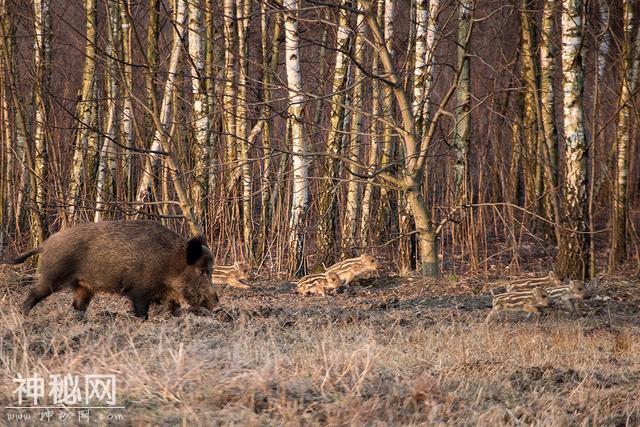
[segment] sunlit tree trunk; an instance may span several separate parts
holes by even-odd
[[[334,156],[340,155],[342,135],[340,131],[343,126],[345,111],[344,107],[345,101],[345,87],[347,79],[348,65],[348,52],[349,40],[348,15],[345,10],[337,9],[339,15],[336,42],[336,54],[334,75],[331,87],[330,121],[326,144],[326,150],[330,156],[326,161],[327,169],[325,173],[325,178],[320,195],[320,219],[317,232],[318,250],[321,255],[321,261],[328,265],[335,261],[335,246],[337,215],[337,196],[339,176],[339,162]],[[344,0],[341,4],[346,5]]]
[[[354,36],[353,51],[354,51],[353,58],[357,65],[354,67],[353,80],[353,93],[351,101],[352,112],[351,113],[351,122],[350,139],[348,157],[354,162],[348,168],[359,173],[359,170],[354,163],[359,163],[360,149],[363,142],[363,126],[362,115],[364,87],[364,75],[360,68],[364,65],[364,14],[358,14],[356,21],[356,31]],[[359,179],[352,176],[348,177],[347,205],[345,212],[342,247],[349,251],[353,251],[353,247],[358,244],[358,236],[356,235],[358,230],[357,223],[361,204]],[[358,10],[363,10],[359,1],[357,4]]]
[[[292,147],[293,187],[292,192],[293,198],[291,206],[290,223],[290,240],[295,262],[294,271],[297,276],[305,273],[304,251],[305,245],[304,219],[308,208],[308,160],[306,159],[307,145],[304,129],[303,107],[304,101],[302,78],[300,63],[300,53],[297,14],[299,7],[297,0],[284,0],[283,4],[285,13],[286,65],[289,102],[289,111],[292,121]]]
[[[422,185],[426,158],[424,145],[416,136],[415,120],[412,111],[409,99],[401,84],[391,55],[385,44],[385,37],[375,17],[372,13],[370,1],[362,1],[367,11],[366,17],[367,23],[373,34],[376,50],[384,69],[402,116],[402,128],[401,133],[405,157],[400,175],[397,179],[390,176],[386,178],[392,181],[403,189],[412,216],[415,223],[419,257],[417,261],[420,271],[428,276],[439,276],[439,267],[437,251],[437,235],[432,225],[431,216],[422,193]],[[434,122],[430,127],[427,140],[432,139],[437,121],[434,117]],[[449,94],[442,101],[447,102]],[[464,40],[466,45],[469,40]]]
[[[599,8],[599,19],[602,26],[602,36],[599,40],[597,61],[598,65],[598,79],[600,82],[604,81],[606,71],[609,64],[609,52],[611,44],[611,31],[610,27],[611,23],[610,8],[609,0],[598,0]],[[625,0],[624,3],[626,5],[630,3],[630,1]]]
[[[557,197],[558,181],[558,144],[556,123],[554,79],[555,71],[554,59],[556,55],[555,40],[555,16],[556,0],[548,0],[544,2],[540,50],[540,61],[541,69],[540,73],[541,117],[544,133],[544,138],[546,145],[546,153],[544,160],[548,167],[547,180],[548,186],[551,186],[551,203],[558,205]],[[559,221],[559,213],[555,213],[553,217],[555,221]]]
[[[238,79],[236,109],[237,131],[239,146],[239,158],[242,170],[242,223],[245,251],[248,257],[252,257],[253,249],[252,204],[251,196],[252,192],[251,166],[249,157],[248,126],[249,128],[247,89],[249,67],[248,48],[248,33],[251,4],[251,0],[236,0],[237,23],[238,57],[239,70]]]
[[[88,139],[94,125],[91,121],[92,111],[95,107],[94,94],[93,90],[95,86],[95,61],[96,31],[97,9],[95,0],[85,0],[84,4],[86,24],[86,39],[80,99],[76,108],[79,129],[76,135],[71,173],[67,191],[67,197],[66,202],[68,221],[72,223],[75,222],[75,213],[78,206],[77,198],[79,191],[83,168],[88,157],[87,153]]]
[[[370,126],[370,145],[367,162],[368,166],[368,172],[373,173],[378,166],[379,156],[379,148],[381,144],[381,140],[378,127],[378,120],[381,114],[381,84],[376,78],[372,83],[372,104]],[[364,187],[361,218],[360,225],[360,234],[363,245],[370,244],[370,234],[372,229],[372,217],[371,213],[375,188],[373,184],[373,180],[370,179],[365,182]],[[379,59],[377,55],[373,56],[372,72],[375,76],[379,74]],[[376,16],[382,16],[384,9],[384,0],[378,0],[376,4]]]
[[[194,205],[194,212],[197,221],[201,223],[204,219],[206,204],[205,198],[207,190],[208,177],[207,172],[207,147],[209,140],[209,117],[207,109],[207,95],[205,83],[205,78],[203,40],[205,33],[203,25],[203,17],[201,1],[197,0],[190,0],[189,7],[189,26],[188,49],[190,58],[191,78],[191,87],[193,99],[193,105],[191,115],[192,124],[191,124],[194,137],[191,151],[193,160],[193,181],[191,187],[191,200]]]
[[[154,105],[156,96],[156,75],[158,63],[158,53],[157,49],[159,33],[159,24],[160,6],[161,0],[148,0],[149,2],[148,11],[149,17],[146,36],[146,57],[148,69],[146,70],[145,77],[145,86],[147,98],[149,105]]]
[[[380,163],[381,167],[386,167],[393,162],[393,158],[395,154],[394,130],[389,121],[392,121],[395,111],[395,100],[392,88],[388,85],[383,85],[382,116],[386,119],[383,123],[382,147]],[[382,20],[384,24],[384,41],[385,47],[392,59],[395,55],[393,43],[395,12],[395,0],[384,0],[384,12]],[[379,211],[380,221],[381,225],[391,220],[390,225],[393,229],[395,219],[398,215],[395,197],[393,195],[394,192],[388,188],[382,186],[381,193]]]
[[[120,95],[122,99],[122,111],[120,115],[120,138],[123,146],[130,147],[134,145],[134,116],[132,100],[133,84],[133,63],[132,30],[133,24],[131,20],[131,5],[130,1],[124,0],[119,0],[120,4],[121,46],[119,50],[122,62],[121,67],[121,81],[122,90]],[[133,155],[129,152],[123,150],[122,157],[122,161],[123,165],[121,169],[124,176],[124,187],[118,197],[122,200],[130,200],[135,186],[133,179]]]
[[[0,248],[4,241],[5,234],[8,230],[11,219],[8,213],[13,209],[11,203],[12,197],[10,189],[12,181],[16,182],[18,181],[12,178],[12,173],[14,166],[13,149],[12,144],[9,109],[10,105],[8,91],[10,90],[8,82],[6,80],[7,70],[4,52],[4,42],[0,46],[0,121],[0,168]],[[9,18],[6,8],[5,0],[0,0],[0,37],[8,40],[11,36],[10,31]]]
[[[454,139],[454,164],[453,169],[454,181],[453,185],[455,204],[464,203],[467,196],[467,154],[471,136],[471,96],[470,61],[466,49],[467,44],[463,41],[468,39],[471,26],[473,0],[461,0],[458,4],[458,18],[459,16],[457,58],[458,66],[461,71],[457,92],[457,99],[455,111],[456,117]]]
[[[233,164],[237,158],[237,141],[236,118],[236,58],[234,53],[235,37],[234,23],[235,13],[234,0],[224,0],[224,27],[223,25],[225,50],[224,57],[225,70],[224,75],[223,112],[223,129],[225,137],[227,153],[226,158],[228,165]],[[235,179],[231,173],[230,179]]]
[[[109,34],[107,49],[107,57],[105,73],[105,85],[107,89],[108,106],[107,107],[106,122],[103,128],[105,133],[99,155],[98,168],[98,174],[96,184],[96,204],[94,216],[94,221],[99,223],[103,218],[103,214],[109,195],[109,190],[115,186],[115,148],[113,141],[119,142],[120,138],[115,128],[120,121],[119,107],[121,82],[116,72],[119,66],[117,59],[120,55],[122,44],[120,18],[120,5],[119,0],[111,0],[106,3]]]
[[[31,228],[31,235],[36,244],[43,241],[45,228],[43,215],[41,210],[37,209],[37,194],[35,190],[38,186],[38,177],[36,173],[34,154],[30,148],[34,145],[33,134],[27,130],[27,120],[24,107],[18,95],[16,56],[15,34],[11,19],[6,8],[1,9],[2,17],[0,23],[2,27],[0,42],[2,56],[1,60],[3,64],[4,73],[2,77],[8,87],[7,92],[11,98],[11,107],[15,117],[15,153],[21,157],[15,160],[23,163],[20,178],[24,180],[24,185],[18,184],[18,196],[16,200],[15,226],[19,229],[22,217],[20,214],[23,203],[31,208],[31,219],[33,224]],[[27,190],[26,182],[32,191]],[[27,196],[29,204],[24,203]],[[5,125],[11,122],[6,120]],[[11,141],[10,135],[7,142]]]
[[[48,175],[47,126],[48,109],[45,99],[45,92],[49,86],[51,51],[51,26],[50,22],[51,16],[51,0],[34,0],[33,4],[34,10],[34,27],[35,31],[34,54],[35,77],[34,98],[35,107],[34,136],[34,172],[37,179],[37,187],[30,190],[36,192],[36,206],[33,207],[33,211],[39,211],[44,221],[36,221],[33,215],[39,215],[35,212],[32,214],[33,228],[32,239],[35,246],[39,245],[47,232],[46,227],[47,175]],[[40,226],[45,227],[41,231]]]
[[[161,148],[161,140],[168,130],[171,114],[173,95],[175,88],[175,82],[177,75],[179,59],[182,46],[182,41],[186,31],[186,23],[187,13],[185,0],[177,0],[175,30],[170,58],[168,66],[168,73],[164,87],[161,108],[159,114],[159,122],[155,124],[155,131],[153,141],[150,148],[151,153],[147,156],[148,160],[145,165],[142,171],[142,176],[137,191],[136,202],[141,204],[148,200],[151,193],[151,188],[153,184],[153,177],[152,170],[160,158],[159,152]]]
[[[556,265],[556,271],[560,277],[585,279],[588,273],[589,257],[587,205],[587,147],[585,135],[583,101],[584,71],[582,51],[583,27],[583,0],[563,0],[562,27],[562,52],[564,100],[563,108],[566,154],[566,175],[564,189],[564,221],[565,229],[562,234]]]
[[[262,88],[264,105],[261,118],[264,122],[264,128],[262,134],[263,156],[263,170],[261,180],[261,233],[263,244],[261,248],[262,254],[266,249],[266,239],[272,232],[271,227],[272,215],[274,206],[270,201],[272,191],[273,169],[273,155],[271,138],[272,128],[270,117],[272,113],[270,107],[272,88],[272,75],[276,75],[279,61],[280,41],[282,34],[282,16],[276,13],[270,21],[268,17],[266,3],[261,3],[261,10],[262,14],[261,27],[262,63],[263,71]],[[273,33],[269,32],[272,25]]]
[[[616,170],[612,203],[613,208],[612,217],[612,228],[609,267],[611,269],[620,264],[627,258],[627,230],[628,214],[627,181],[629,170],[629,146],[631,134],[630,123],[630,117],[633,112],[632,96],[637,86],[638,65],[640,52],[640,25],[636,24],[639,33],[635,36],[637,46],[634,50],[634,36],[633,32],[634,14],[633,3],[625,0],[623,13],[624,29],[624,37],[621,49],[623,58],[621,70],[621,90],[619,100],[620,107],[617,120],[616,141]]]

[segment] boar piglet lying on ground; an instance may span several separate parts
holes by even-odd
[[[26,315],[33,307],[52,293],[68,288],[73,290],[73,306],[76,310],[85,311],[95,293],[100,292],[116,293],[127,297],[131,300],[135,315],[147,319],[150,304],[156,302],[167,305],[175,316],[183,304],[196,308],[203,307],[211,310],[219,299],[211,280],[212,264],[212,255],[202,235],[188,240],[156,222],[139,220],[133,221],[123,220],[81,224],[58,232],[45,241],[43,245],[4,263],[17,264],[40,252],[37,282],[22,305]]]

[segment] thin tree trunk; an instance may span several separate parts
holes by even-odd
[[[261,40],[263,56],[262,60],[263,72],[262,86],[263,94],[263,106],[261,119],[264,123],[264,128],[262,134],[263,156],[263,173],[261,179],[261,235],[262,243],[260,251],[264,255],[268,236],[272,233],[271,224],[274,205],[270,202],[272,189],[273,169],[273,153],[271,143],[271,120],[269,120],[271,113],[270,107],[272,87],[272,75],[277,73],[280,45],[280,41],[282,34],[282,20],[280,14],[276,14],[272,22],[274,28],[271,47],[269,49],[269,38],[270,34],[266,3],[261,3],[261,10],[262,14],[261,31],[262,29]]]
[[[106,3],[109,34],[107,49],[107,66],[105,70],[105,82],[108,102],[106,122],[104,126],[105,135],[99,155],[98,165],[98,173],[96,185],[96,204],[94,216],[94,222],[102,221],[105,203],[108,199],[108,189],[113,186],[107,180],[115,181],[114,169],[115,157],[113,141],[120,141],[116,131],[116,124],[120,122],[119,117],[120,83],[119,76],[115,74],[118,67],[117,59],[120,54],[121,43],[120,2],[112,0]]]
[[[253,253],[252,198],[251,164],[249,160],[248,123],[248,110],[247,87],[249,67],[248,54],[248,32],[251,0],[236,0],[237,21],[238,57],[239,66],[236,111],[237,131],[239,146],[239,157],[242,174],[242,225],[246,258],[252,259]]]
[[[191,152],[193,157],[193,180],[190,190],[191,200],[195,207],[194,212],[197,222],[202,223],[206,212],[206,198],[208,180],[207,173],[207,147],[209,140],[209,118],[207,108],[207,94],[205,84],[204,71],[203,39],[204,35],[202,6],[200,1],[191,0],[189,4],[189,38],[188,43],[191,73],[191,87],[193,99],[192,116],[193,143]]]
[[[42,243],[42,239],[47,233],[46,226],[47,222],[46,211],[48,163],[47,140],[47,107],[45,99],[45,91],[49,86],[51,51],[50,41],[51,37],[51,28],[50,24],[51,14],[51,0],[34,0],[34,19],[35,39],[34,46],[35,68],[35,79],[34,98],[35,104],[34,139],[34,171],[36,178],[36,187],[30,190],[36,192],[36,204],[33,208],[34,213],[32,215],[33,227],[32,240],[35,247]],[[41,216],[42,222],[36,219],[37,214]],[[41,225],[44,229],[40,230]]]
[[[132,94],[133,90],[133,76],[132,27],[130,7],[131,3],[125,0],[119,0],[121,33],[121,38],[122,48],[119,50],[122,61],[121,68],[123,90],[121,91],[122,103],[122,111],[120,117],[120,139],[123,145],[130,148],[134,143]],[[119,192],[119,199],[128,201],[131,200],[135,182],[133,179],[133,157],[130,152],[122,150],[122,159],[123,165],[121,169],[124,176],[124,184],[121,192]]]
[[[81,97],[76,108],[79,126],[75,141],[73,161],[67,192],[66,206],[67,210],[67,221],[71,223],[75,222],[75,215],[77,207],[80,184],[84,161],[87,157],[86,153],[89,135],[92,131],[91,115],[94,103],[95,57],[97,11],[95,0],[85,0],[86,37],[85,56],[81,89]]]
[[[320,195],[320,219],[317,232],[318,248],[320,255],[320,261],[328,265],[335,261],[335,247],[337,214],[337,196],[339,176],[339,161],[334,157],[340,154],[342,136],[340,131],[343,126],[345,110],[344,108],[348,67],[348,58],[347,54],[349,42],[348,18],[347,11],[338,8],[339,17],[336,40],[336,51],[335,68],[331,91],[332,96],[329,129],[326,144],[326,149],[330,156],[326,162],[327,169],[325,174],[326,178],[321,188]],[[342,5],[346,5],[346,0],[342,0]]]
[[[157,153],[161,148],[161,143],[162,135],[167,133],[168,128],[171,115],[173,94],[175,89],[175,82],[177,75],[180,53],[182,46],[182,42],[186,28],[186,21],[187,17],[185,0],[177,0],[175,31],[171,53],[169,61],[168,75],[165,83],[160,114],[159,122],[156,126],[153,141],[150,148],[151,153],[148,156],[148,163],[142,172],[142,178],[138,187],[136,199],[136,203],[142,203],[146,201],[151,193],[151,187],[153,183],[152,169],[157,163],[161,156]]]
[[[393,89],[388,85],[384,85],[383,90],[382,115],[386,119],[383,125],[382,148],[380,163],[381,168],[389,166],[394,161],[395,149],[394,131],[390,123],[394,117],[395,111],[395,101]],[[389,230],[392,233],[397,225],[393,222],[398,218],[398,209],[393,191],[384,185],[381,189],[380,205],[379,209],[380,223],[384,224],[388,222]],[[383,42],[392,59],[395,55],[393,43],[395,12],[395,0],[384,0],[384,13],[382,21],[384,24],[384,40]]]
[[[455,111],[456,117],[454,137],[454,181],[453,185],[454,191],[454,204],[465,203],[467,198],[467,183],[468,179],[467,160],[467,154],[471,136],[471,95],[470,62],[467,52],[467,46],[463,41],[468,39],[471,28],[471,23],[473,7],[473,0],[461,0],[458,4],[458,14],[459,18],[457,55],[458,67],[462,70],[457,90],[457,101]]]
[[[224,0],[224,42],[225,46],[224,61],[225,66],[224,81],[223,108],[223,129],[225,136],[226,146],[227,150],[226,155],[226,162],[227,166],[234,164],[237,158],[236,102],[236,64],[234,52],[234,16],[234,0]],[[228,178],[235,180],[235,176],[232,172]],[[228,188],[233,183],[226,183]]]
[[[351,102],[352,109],[351,116],[351,123],[349,151],[348,156],[355,163],[359,163],[360,149],[362,144],[363,132],[362,114],[364,87],[364,75],[360,68],[364,65],[364,14],[357,14],[356,29],[354,36],[354,59],[357,65],[354,67],[353,82],[353,94]],[[359,215],[360,202],[359,193],[359,179],[351,175],[348,179],[347,203],[344,221],[343,240],[342,247],[348,251],[353,251],[353,247],[358,245],[358,238],[357,233],[358,229],[357,222]],[[348,169],[359,172],[352,162]],[[359,1],[357,4],[358,9],[362,11],[362,6]],[[356,252],[350,255],[356,255]]]
[[[304,100],[301,69],[300,64],[300,53],[297,14],[299,6],[297,0],[284,0],[283,4],[285,13],[286,63],[289,104],[289,111],[292,121],[293,187],[292,191],[293,197],[290,218],[290,239],[295,262],[293,271],[297,275],[305,275],[304,249],[305,245],[304,219],[308,208],[308,160],[306,159],[307,145],[304,132],[303,104]]]
[[[160,8],[161,0],[149,0],[148,13],[149,11],[149,18],[147,30],[146,57],[148,68],[145,75],[145,85],[147,97],[149,105],[155,105],[157,96],[156,91],[156,75],[158,63],[158,45]]]
[[[437,250],[437,235],[433,229],[431,217],[422,193],[422,185],[424,170],[425,155],[423,146],[416,136],[415,120],[411,110],[411,105],[407,95],[404,91],[394,65],[393,59],[384,43],[385,38],[375,17],[371,12],[371,1],[362,1],[367,10],[366,19],[372,31],[377,53],[384,68],[387,78],[391,85],[402,116],[402,138],[405,155],[401,179],[387,178],[392,180],[404,189],[409,207],[415,223],[419,255],[418,264],[422,272],[426,275],[434,277],[439,275],[439,270]],[[431,126],[427,137],[432,139],[437,119]],[[468,44],[468,38],[463,44]],[[443,101],[447,102],[447,96]]]
[[[559,231],[560,215],[559,208],[558,185],[558,143],[556,123],[554,79],[555,71],[554,59],[556,55],[556,51],[554,38],[555,32],[555,16],[556,0],[548,0],[544,2],[540,51],[540,88],[541,100],[540,104],[541,112],[541,118],[546,148],[543,160],[546,166],[547,187],[550,191],[546,199],[551,209],[547,208],[547,213],[552,213],[555,224],[555,229]],[[560,237],[557,231],[556,239],[558,243]]]
[[[623,58],[621,70],[621,91],[619,101],[620,105],[616,133],[616,171],[612,203],[613,208],[612,217],[612,227],[611,246],[609,262],[609,269],[613,270],[616,266],[624,262],[627,256],[627,224],[628,220],[627,181],[629,169],[629,150],[631,133],[630,124],[630,116],[632,112],[632,97],[635,87],[637,70],[634,70],[634,62],[638,61],[639,50],[634,51],[634,36],[633,32],[634,12],[632,2],[626,1],[624,5],[624,37],[621,50]],[[637,25],[638,31],[636,38],[637,47],[640,48],[640,25]]]

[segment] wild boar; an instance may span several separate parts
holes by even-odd
[[[131,299],[135,316],[147,319],[150,304],[156,302],[168,305],[174,315],[178,313],[182,304],[187,303],[193,307],[213,308],[219,299],[211,279],[212,255],[202,235],[188,240],[156,222],[144,220],[120,220],[94,223],[85,223],[61,231],[48,238],[41,247],[30,250],[5,263],[14,264],[20,263],[36,253],[41,253],[37,272],[38,280],[21,307],[26,315],[34,306],[54,292],[69,288],[73,290],[73,308],[84,312],[96,292],[108,292],[122,295]]]

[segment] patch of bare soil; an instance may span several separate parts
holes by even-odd
[[[242,425],[305,424],[318,425],[411,424],[502,425],[531,424],[554,425],[640,425],[640,357],[640,294],[637,281],[601,281],[576,314],[550,309],[538,320],[517,319],[485,325],[483,321],[492,303],[487,284],[477,280],[436,281],[385,277],[361,280],[356,286],[328,297],[301,297],[290,282],[256,282],[252,290],[222,289],[221,305],[211,312],[187,313],[174,319],[164,307],[154,306],[146,323],[132,316],[128,301],[120,297],[99,294],[84,317],[73,312],[70,293],[55,294],[37,306],[27,318],[18,312],[29,282],[29,275],[4,269],[0,274],[0,376],[0,407],[16,405],[14,377],[34,374],[114,374],[117,380],[118,419],[100,419],[98,411],[91,416],[94,423],[130,425],[191,423],[198,425],[238,424]],[[4,409],[3,423],[17,422],[8,417],[17,410]]]

